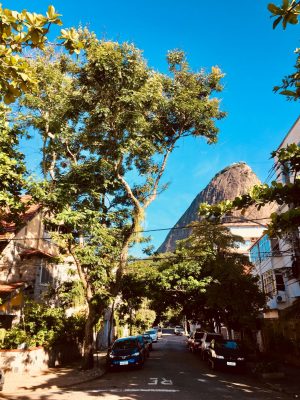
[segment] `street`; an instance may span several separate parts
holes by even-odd
[[[170,399],[179,400],[186,400],[203,399],[207,400],[220,399],[233,399],[237,400],[248,399],[283,399],[290,398],[281,393],[272,391],[258,382],[251,376],[233,371],[222,371],[212,372],[199,356],[192,354],[187,350],[185,336],[165,335],[156,343],[143,369],[133,370],[122,370],[106,373],[100,378],[76,387],[66,389],[56,388],[36,388],[32,391],[5,398],[24,400],[84,400],[96,398],[101,398],[109,400],[166,400]]]

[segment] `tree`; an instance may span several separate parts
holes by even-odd
[[[170,52],[168,56],[170,75],[163,75],[148,67],[140,51],[130,44],[100,41],[91,33],[82,54],[76,62],[65,56],[48,56],[31,61],[31,66],[40,76],[38,92],[27,95],[24,102],[27,126],[33,126],[43,139],[43,156],[42,165],[44,181],[32,186],[31,195],[51,212],[52,217],[48,218],[48,227],[57,234],[53,236],[64,251],[72,256],[85,289],[86,300],[89,307],[86,330],[85,351],[85,367],[89,367],[92,351],[92,326],[109,301],[113,304],[121,289],[123,275],[127,268],[128,252],[133,243],[139,240],[138,232],[146,210],[149,205],[163,188],[161,181],[169,156],[181,138],[187,135],[202,136],[210,143],[215,143],[218,131],[214,121],[223,118],[225,114],[219,110],[219,100],[211,97],[213,93],[221,90],[220,81],[223,74],[215,66],[210,73],[191,71],[183,53],[178,51]]]
[[[277,6],[271,2],[268,6],[268,8],[272,15],[275,19],[273,23],[274,30],[278,24],[282,23],[283,29],[286,29],[287,25],[290,24],[294,25],[298,23],[300,12],[300,2],[295,0],[282,0],[282,6]],[[275,92],[280,91],[280,94],[287,96],[287,99],[298,100],[300,96],[300,55],[299,57],[300,49],[298,48],[294,51],[297,55],[295,67],[296,71],[293,73],[287,76],[282,80],[282,85],[273,87]]]
[[[43,50],[47,41],[47,34],[52,24],[63,25],[53,6],[49,6],[46,15],[31,13],[25,10],[19,12],[3,8],[0,4],[0,94],[0,98],[7,104],[14,102],[23,93],[32,90],[36,84],[38,77],[34,75],[27,58],[24,54],[24,48]],[[77,54],[84,45],[79,39],[78,33],[72,28],[70,29],[62,29],[60,38],[64,47],[71,53],[76,52]]]
[[[264,296],[259,290],[256,279],[246,271],[251,267],[247,258],[234,251],[241,238],[232,235],[228,229],[218,224],[203,222],[195,222],[192,224],[193,230],[191,236],[179,243],[174,254],[158,255],[154,265],[157,271],[157,275],[152,288],[154,299],[153,305],[155,310],[157,305],[166,308],[181,309],[181,316],[186,316],[189,320],[200,321],[211,329],[214,323],[220,327],[223,322],[229,329],[241,329],[253,326],[259,310],[264,304]]]
[[[2,227],[7,224],[19,222],[20,215],[24,210],[25,204],[20,201],[20,197],[25,186],[25,182],[26,168],[24,160],[24,156],[18,149],[19,142],[22,132],[17,126],[10,126],[8,122],[9,109],[1,103],[0,105],[0,219],[2,222]]]

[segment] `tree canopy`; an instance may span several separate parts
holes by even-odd
[[[129,273],[131,281],[140,280],[140,285],[132,285],[131,297],[136,300],[140,296],[148,296],[151,301],[151,305],[157,314],[158,318],[163,319],[168,310],[172,310],[182,319],[184,315],[189,321],[200,322],[202,326],[213,330],[213,324],[219,325],[224,324],[230,329],[240,330],[248,327],[253,327],[259,310],[264,304],[264,296],[260,291],[257,285],[257,279],[250,274],[251,265],[247,257],[236,252],[240,238],[231,234],[228,229],[218,224],[203,222],[195,222],[192,226],[192,233],[190,237],[178,243],[175,253],[159,254],[144,262],[144,267],[133,264]],[[143,286],[145,288],[143,293],[134,289]]]
[[[268,9],[271,13],[274,19],[273,26],[274,29],[281,23],[284,30],[290,24],[294,25],[298,23],[300,12],[300,2],[295,0],[282,0],[282,4],[278,6],[272,3],[268,4]],[[299,57],[300,49],[296,48],[294,51],[297,56],[295,67],[295,72],[286,76],[282,81],[282,84],[274,87],[275,92],[279,91],[280,94],[287,96],[288,99],[297,101],[300,96],[300,55]]]
[[[218,131],[216,121],[224,117],[224,112],[220,111],[220,101],[212,95],[222,89],[220,82],[223,75],[216,66],[209,73],[192,71],[182,51],[172,51],[167,56],[169,74],[161,74],[148,66],[140,51],[133,44],[98,40],[94,34],[85,31],[85,46],[77,59],[49,50],[30,61],[30,67],[39,78],[36,91],[29,92],[22,100],[24,129],[30,127],[42,138],[41,165],[44,179],[31,182],[30,193],[48,211],[47,226],[63,252],[72,256],[83,284],[89,310],[86,331],[86,360],[92,352],[92,327],[109,302],[113,304],[121,289],[123,276],[127,266],[129,248],[140,239],[138,233],[147,208],[165,186],[162,179],[169,155],[182,138],[188,135],[205,138],[208,143],[216,143]]]
[[[37,82],[38,76],[34,75],[24,51],[25,48],[43,50],[47,41],[47,35],[52,24],[61,25],[60,14],[58,14],[53,6],[49,6],[46,15],[28,12],[26,9],[20,12],[4,8],[0,4],[0,97],[7,105],[13,102],[23,93],[33,89]],[[79,39],[78,33],[72,28],[70,29],[62,29],[60,38],[62,45],[71,53],[76,52],[77,54],[84,45]]]

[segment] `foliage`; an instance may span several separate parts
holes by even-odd
[[[144,292],[151,301],[150,305],[156,312],[159,320],[163,320],[167,311],[172,310],[179,320],[185,315],[189,320],[198,321],[209,326],[213,321],[219,324],[224,323],[227,327],[236,329],[253,326],[259,310],[264,304],[264,296],[259,291],[256,279],[248,271],[251,267],[247,258],[234,252],[241,238],[232,235],[227,228],[206,222],[192,223],[193,230],[192,235],[178,244],[175,253],[157,255],[153,260],[145,261],[148,265],[143,268],[134,265],[129,273],[131,281],[139,280],[139,285],[130,285],[133,289],[131,293],[133,301],[137,301],[140,292],[138,288],[144,287]]]
[[[33,72],[28,61],[24,55],[24,48],[37,49],[43,50],[47,40],[46,36],[52,24],[58,25],[62,25],[59,15],[53,6],[49,6],[46,15],[31,13],[25,10],[20,12],[4,8],[0,5],[0,69],[0,98],[7,104],[14,102],[23,93],[32,90],[36,84],[38,78]],[[71,53],[75,52],[78,53],[83,46],[78,34],[73,28],[62,30],[60,38],[66,49]]]
[[[285,30],[288,24],[297,25],[300,12],[300,2],[295,0],[282,0],[282,5],[277,7],[274,3],[269,3],[268,8],[272,15],[275,19],[273,23],[274,30],[280,22]],[[282,85],[273,87],[275,92],[280,91],[280,94],[287,96],[287,99],[298,100],[300,96],[300,55],[299,57],[300,49],[298,48],[294,51],[297,55],[297,57],[295,66],[296,72],[293,73],[287,76],[282,80]]]
[[[26,345],[26,347],[42,346],[47,347],[51,347],[58,343],[76,342],[78,343],[83,341],[83,330],[85,319],[83,316],[73,316],[66,318],[63,308],[52,308],[46,305],[27,301],[24,307],[24,313],[19,324],[6,332],[5,339],[1,346],[3,349],[15,348],[21,345]]]
[[[30,191],[34,199],[42,204],[48,210],[47,229],[52,232],[52,237],[60,247],[62,252],[72,257],[83,285],[87,305],[89,309],[86,330],[86,348],[91,352],[92,328],[102,311],[120,293],[123,276],[127,269],[128,250],[139,238],[138,232],[148,206],[165,187],[161,182],[169,155],[182,137],[189,135],[204,137],[210,144],[216,142],[218,130],[214,122],[224,117],[224,113],[219,110],[219,100],[211,96],[221,90],[222,72],[215,66],[210,73],[192,71],[181,51],[170,52],[168,56],[170,73],[163,75],[150,68],[143,57],[141,51],[131,44],[99,40],[91,34],[80,57],[75,61],[66,55],[57,55],[50,52],[32,61],[30,66],[39,76],[38,92],[27,95],[23,101],[25,125],[33,127],[43,140],[42,159],[43,182],[33,182]]]
[[[279,214],[273,213],[267,230],[270,236],[280,236],[293,231],[300,226],[300,180],[299,176],[300,168],[300,146],[295,144],[291,144],[286,147],[272,153],[272,157],[277,159],[277,168],[284,171],[285,174],[290,177],[290,181],[285,184],[280,182],[274,181],[269,185],[265,184],[254,186],[249,193],[235,198],[233,201],[225,201],[215,205],[209,205],[205,203],[200,205],[200,215],[208,219],[220,220],[225,215],[235,209],[242,210],[254,204],[259,210],[264,204],[275,202],[279,205],[286,204],[290,206],[288,210]]]
[[[24,209],[24,203],[21,203],[20,198],[22,191],[26,187],[25,183],[26,169],[23,154],[18,149],[19,141],[23,133],[15,126],[11,127],[8,122],[9,109],[2,104],[0,104],[0,220],[6,223],[18,222],[20,214]]]

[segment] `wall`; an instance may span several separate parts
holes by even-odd
[[[0,368],[6,372],[7,371],[14,373],[29,373],[47,369],[49,361],[49,354],[42,347],[32,348],[33,349],[23,350],[16,349],[10,350],[0,350]]]
[[[68,343],[61,346],[58,346],[48,351],[42,347],[38,347],[27,349],[22,349],[0,350],[0,368],[7,372],[22,374],[26,373],[30,374],[36,372],[47,369],[50,367],[60,366],[79,359],[81,356],[81,349],[75,344]]]

